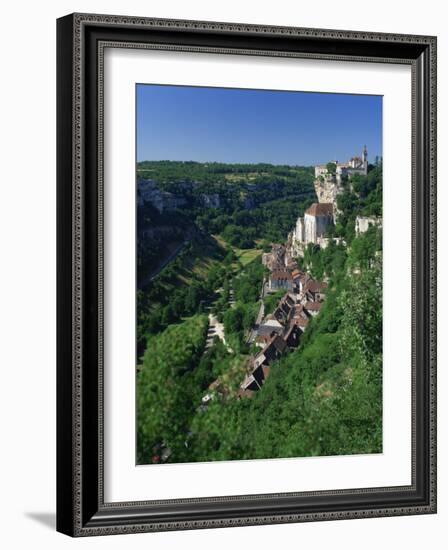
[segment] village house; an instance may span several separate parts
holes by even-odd
[[[322,302],[306,302],[304,305],[304,309],[309,315],[313,317],[317,315],[320,311],[322,306]]]
[[[262,352],[266,360],[263,363],[271,364],[274,361],[280,358],[286,347],[286,343],[283,338],[279,335],[274,335],[271,340],[266,347]]]
[[[262,258],[262,264],[266,266],[270,271],[279,270],[284,270],[286,266],[286,262],[285,258],[286,252],[286,246],[279,244],[273,244],[271,252],[267,253],[263,253]]]
[[[291,273],[289,270],[284,269],[280,270],[273,270],[269,278],[268,287],[271,292],[283,289],[288,290],[292,290],[294,285]]]
[[[295,301],[289,293],[281,299],[277,307],[274,311],[273,315],[277,321],[281,323],[285,323],[288,317],[292,307],[295,305]]]
[[[265,334],[274,332],[277,334],[281,334],[283,330],[283,325],[272,315],[268,315],[265,319],[263,323],[258,327],[258,334]]]
[[[292,326],[296,326],[302,334],[304,332],[309,322],[309,318],[310,316],[307,312],[302,304],[297,304],[292,310],[290,316],[288,320],[288,324],[287,333]]]
[[[309,274],[301,272],[300,274],[294,277],[293,278],[294,283],[297,294],[302,294],[306,285],[308,281],[312,280],[311,276]]]
[[[304,299],[306,301],[318,302],[323,301],[325,298],[328,285],[327,283],[311,279],[308,280],[303,288],[303,293],[302,304]]]
[[[296,323],[292,322],[289,325],[287,330],[284,336],[284,340],[289,348],[296,348],[299,344],[302,331]]]
[[[261,334],[257,334],[255,341],[255,344],[259,347],[264,348],[268,343],[272,337],[276,333],[273,331],[269,332],[271,333]]]
[[[285,256],[285,265],[288,270],[292,271],[297,270],[298,266],[297,261],[287,253]]]
[[[321,307],[321,303],[325,298],[327,283],[315,280],[308,274],[298,269],[297,262],[293,261],[282,245],[273,245],[271,253],[263,254],[262,261],[271,271],[267,287],[270,292],[281,290],[285,291],[272,314],[266,316],[261,324],[253,329],[256,335],[254,343],[262,349],[253,357],[249,371],[239,389],[238,398],[251,397],[253,393],[261,389],[269,375],[272,364],[276,361],[289,349],[297,348],[300,342],[301,336],[306,329],[310,319],[319,313]],[[311,213],[331,212],[331,208],[326,209],[326,205],[317,205],[317,208],[312,208]]]
[[[304,318],[300,316],[291,319],[290,323],[295,325],[299,328],[301,332],[305,331],[307,326],[308,326],[309,321],[308,317]]]
[[[295,305],[291,312],[290,319],[295,319],[300,317],[304,319],[305,319],[309,318],[304,310],[304,306],[302,304],[298,304],[296,305]]]
[[[253,358],[253,367],[251,372],[245,379],[241,386],[241,389],[246,390],[255,390],[260,389],[269,373],[269,365],[281,357],[287,347],[286,341],[280,336],[274,335],[270,340],[266,347]]]
[[[257,333],[255,341],[256,345],[263,348],[270,342],[273,336],[277,335],[281,336],[284,331],[284,326],[279,322],[275,319],[269,320],[263,324],[257,329]]]

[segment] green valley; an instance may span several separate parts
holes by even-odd
[[[382,452],[382,162],[367,166],[367,155],[362,167],[348,168],[340,179],[332,167],[312,167],[158,161],[137,163],[138,188],[137,393],[137,463],[183,462],[372,453]]]

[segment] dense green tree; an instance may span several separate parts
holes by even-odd
[[[243,328],[244,309],[238,306],[234,308],[229,308],[224,315],[224,326],[226,333],[239,333]]]
[[[330,162],[326,164],[326,168],[329,173],[333,175],[336,174],[336,165],[334,162]]]
[[[203,352],[207,327],[206,317],[197,316],[179,325],[172,325],[159,336],[150,338],[137,378],[137,411],[138,419],[137,444],[138,462],[143,463],[152,462],[159,446],[163,444],[171,449],[177,459],[182,451],[189,422],[200,399],[201,388],[195,382],[195,369]],[[201,380],[204,373],[200,373]]]

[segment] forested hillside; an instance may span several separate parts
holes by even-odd
[[[149,207],[138,217],[141,230],[146,225],[168,225],[185,227],[193,223],[201,230],[210,234],[222,234],[229,243],[240,248],[253,248],[255,239],[281,240],[297,216],[298,212],[302,212],[315,198],[313,183],[313,169],[308,167],[275,166],[267,164],[226,164],[164,161],[152,162],[140,162],[137,167],[137,178],[147,178],[156,182],[159,189],[185,201],[185,205],[173,212],[159,214]]]
[[[297,217],[313,199],[307,181],[291,183],[289,167],[277,167],[269,176],[283,178],[280,188],[286,193],[275,200],[271,198],[270,183],[261,184],[260,194],[266,186],[267,202],[250,206],[237,196],[244,187],[246,193],[249,178],[267,178],[270,167],[244,169],[234,165],[226,173],[226,165],[199,165],[193,162],[186,172],[171,163],[141,163],[138,168],[148,177],[159,177],[172,190],[181,179],[200,180],[222,186],[241,186],[233,203],[229,200],[221,208],[199,209],[190,195],[188,207],[180,215],[186,227],[195,226],[191,239],[179,255],[139,292],[138,334],[143,357],[138,367],[137,399],[138,407],[138,463],[177,462],[372,453],[382,452],[382,227],[371,226],[364,234],[355,234],[355,216],[382,215],[382,165],[371,166],[367,176],[356,176],[338,198],[339,215],[332,235],[341,239],[340,244],[333,242],[325,249],[309,244],[303,258],[298,259],[299,267],[319,279],[328,281],[328,291],[319,315],[311,319],[298,348],[287,353],[273,364],[262,389],[250,398],[237,399],[238,388],[253,350],[248,343],[248,334],[257,314],[260,291],[267,270],[261,265],[261,249],[270,241],[284,242]],[[208,321],[204,311],[213,313],[225,328],[225,342],[215,336],[214,345],[206,347]],[[205,407],[200,404],[211,383],[219,389]],[[265,298],[266,311],[273,310],[280,293]]]
[[[238,268],[237,261],[245,262],[244,251],[254,259],[272,241],[283,240],[296,218],[315,198],[312,169],[305,167],[273,166],[266,164],[230,164],[162,161],[140,162],[137,167],[138,177],[152,178],[160,188],[187,202],[180,208],[158,211],[149,201],[138,206],[137,225],[138,236],[137,247],[137,326],[138,356],[143,353],[148,335],[158,333],[170,324],[196,312],[214,300],[216,290],[222,286],[228,289],[229,280]],[[204,207],[204,197],[218,196],[217,207]]]
[[[138,373],[137,398],[138,431],[137,435],[138,445],[138,461],[146,462],[148,457],[152,457],[163,444],[168,442],[171,449],[178,453],[183,446],[185,435],[194,412],[195,402],[200,400],[201,393],[207,384],[207,372],[200,368],[200,359],[204,349],[206,332],[208,324],[205,316],[194,316],[177,325],[169,326],[160,336],[151,338]]]
[[[271,367],[271,373],[261,390],[250,399],[211,403],[205,415],[196,415],[191,423],[192,439],[189,459],[193,461],[256,458],[333,455],[382,452],[382,321],[381,264],[379,259],[372,258],[375,264],[355,275],[334,285],[319,316],[313,320],[298,350],[292,352]],[[342,269],[359,264],[357,258],[349,254]],[[367,241],[374,235],[367,235],[361,239]],[[336,269],[340,259],[335,255]]]

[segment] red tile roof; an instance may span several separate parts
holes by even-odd
[[[305,213],[310,215],[317,216],[332,216],[333,214],[333,204],[331,203],[313,203],[306,211]]]
[[[309,322],[308,318],[306,319],[305,319],[301,317],[297,317],[292,320],[292,324],[293,323],[300,327],[304,327],[303,328],[307,326]]]
[[[288,280],[288,281],[292,280],[292,277],[290,272],[286,270],[274,270],[271,275],[270,278],[273,280]]]
[[[328,285],[327,283],[311,279],[306,283],[304,291],[307,292],[309,291],[315,293],[327,289]]]
[[[310,311],[320,311],[321,307],[322,307],[322,303],[318,302],[306,302],[304,306],[304,308]]]
[[[303,310],[304,310],[304,306],[301,304],[297,304],[299,305],[295,305],[293,309],[291,314],[292,318],[296,318],[300,317],[304,318],[307,316],[306,315]]]
[[[274,337],[272,343],[276,348],[278,351],[283,352],[286,346],[286,344],[285,340],[281,337],[277,335],[275,336]]]
[[[304,273],[297,269],[294,269],[291,274],[293,279],[300,278],[302,278],[304,275]]]

